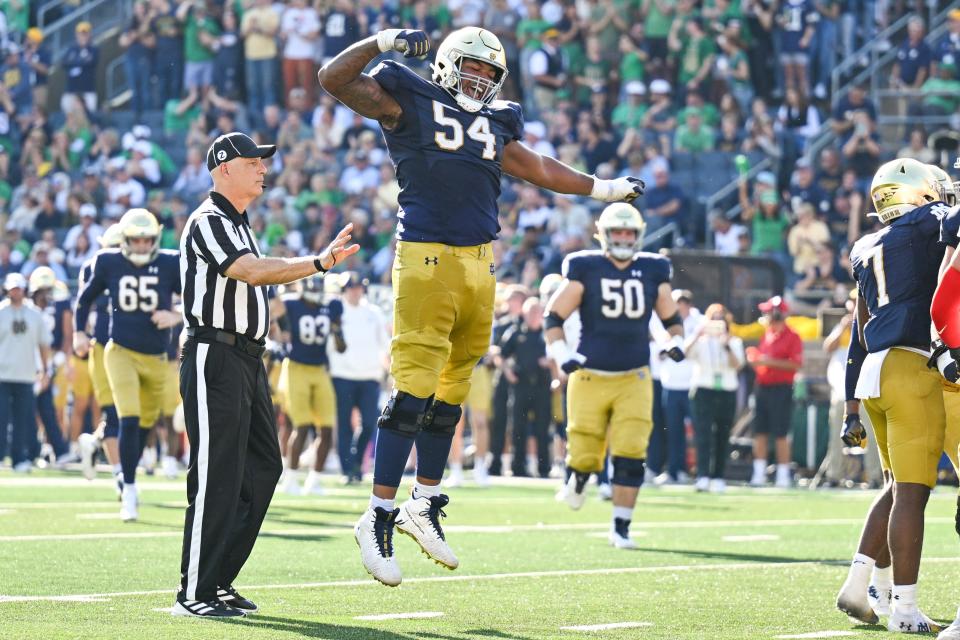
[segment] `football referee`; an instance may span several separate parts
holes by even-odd
[[[238,594],[232,584],[252,550],[282,469],[274,414],[262,357],[269,325],[268,287],[301,279],[333,267],[338,260],[357,252],[359,245],[348,245],[352,226],[348,224],[319,256],[283,259],[262,257],[244,209],[262,192],[267,170],[263,160],[275,154],[275,145],[258,145],[244,133],[234,132],[217,137],[207,152],[207,166],[212,175],[214,191],[190,216],[180,240],[180,267],[187,338],[182,352],[180,382],[187,433],[191,447],[187,483],[188,506],[186,510],[181,563],[181,583],[172,613],[179,616],[234,617],[258,610],[256,605]]]

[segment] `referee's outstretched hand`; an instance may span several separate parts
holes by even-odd
[[[356,244],[348,244],[352,237],[351,232],[353,228],[353,223],[347,223],[330,244],[323,250],[319,256],[321,264],[325,270],[331,270],[337,263],[359,251],[360,246]]]

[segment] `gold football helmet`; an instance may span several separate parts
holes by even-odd
[[[945,171],[937,165],[928,163],[927,167],[933,175],[937,182],[939,189],[940,200],[941,200],[951,207],[956,206],[958,199],[958,195],[956,191],[956,185]]]
[[[136,208],[127,211],[121,218],[119,222],[122,238],[122,254],[134,265],[142,267],[151,262],[156,256],[159,250],[161,228],[155,216],[148,209]],[[134,251],[131,240],[151,237],[153,241],[146,251]]]
[[[601,214],[596,224],[598,232],[595,236],[600,243],[602,250],[618,260],[629,260],[635,253],[641,249],[646,225],[639,211],[631,204],[624,202],[617,202],[606,207]],[[614,243],[611,237],[611,231],[620,229],[633,229],[636,233],[634,242],[629,244]]]
[[[491,32],[478,27],[464,27],[449,34],[442,42],[437,50],[435,61],[431,66],[433,73],[433,80],[452,95],[459,106],[468,112],[476,112],[493,101],[501,89],[508,72],[504,47],[496,36]],[[461,69],[461,63],[465,57],[494,66],[498,72],[493,80],[474,74],[464,73]],[[467,86],[475,87],[468,96],[464,91],[466,81]]]
[[[917,207],[940,199],[939,187],[936,179],[927,166],[914,159],[904,158],[887,162],[880,167],[874,176],[871,187],[871,195],[876,211],[876,215],[883,224],[887,224]]]
[[[51,290],[55,287],[57,280],[56,275],[52,268],[47,266],[39,266],[30,274],[29,281],[29,291],[31,295],[39,291],[47,289]]]
[[[102,248],[113,248],[118,247],[123,243],[124,237],[119,223],[114,223],[107,228],[102,235],[98,237],[98,241]]]

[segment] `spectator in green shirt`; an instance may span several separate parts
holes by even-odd
[[[661,66],[665,63],[669,53],[667,40],[673,23],[676,4],[676,0],[642,0],[641,13],[644,18],[644,25],[649,48],[650,59]]]
[[[187,101],[196,100],[198,95],[204,99],[208,89],[213,83],[215,49],[220,33],[220,27],[216,19],[207,13],[206,4],[203,0],[188,0],[179,6],[176,13],[177,19],[185,24],[184,35],[184,86],[188,91]]]
[[[686,122],[687,113],[691,110],[699,111],[703,124],[715,129],[719,122],[719,112],[716,106],[705,102],[702,95],[699,91],[690,91],[686,96],[685,107],[678,112],[677,116],[680,123]]]
[[[741,216],[744,221],[750,223],[753,240],[751,251],[755,255],[762,255],[774,258],[784,267],[786,273],[790,273],[791,265],[786,250],[786,233],[789,227],[789,222],[783,213],[773,174],[762,172],[758,177],[753,201],[747,196],[747,182],[741,179],[738,185],[742,212]]]
[[[938,66],[936,75],[926,80],[921,87],[922,101],[919,110],[915,109],[915,112],[919,111],[918,115],[931,116],[945,116],[955,113],[960,105],[960,80],[955,79],[957,67],[953,60],[946,58]]]
[[[621,36],[619,43],[621,57],[619,65],[619,80],[624,85],[632,81],[643,81],[645,76],[645,66],[649,60],[648,53],[641,44],[644,38],[642,23],[638,23],[632,28],[630,33]]]
[[[678,78],[677,90],[683,97],[687,91],[702,90],[710,75],[716,56],[716,48],[712,38],[707,37],[703,25],[702,19],[697,16],[691,16],[684,21],[678,20],[674,22],[668,40],[670,49],[677,58]]]
[[[586,60],[573,79],[577,88],[576,99],[581,106],[589,106],[591,101],[591,93],[598,92],[605,89],[610,79],[611,66],[604,57],[599,38],[591,36],[586,40]]]
[[[627,101],[619,104],[614,110],[611,117],[611,122],[621,135],[627,129],[638,129],[642,128],[643,118],[648,108],[645,102],[646,88],[642,81],[634,80],[626,83],[625,90]]]
[[[703,123],[703,117],[701,111],[694,107],[688,107],[686,111],[686,118],[684,123],[677,127],[675,136],[674,147],[675,151],[696,152],[710,151],[714,149],[715,140],[715,133],[713,129]]]

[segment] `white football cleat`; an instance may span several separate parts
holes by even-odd
[[[127,522],[138,520],[138,492],[135,485],[125,485],[121,497],[121,507],[120,516],[122,521]]]
[[[929,618],[921,611],[915,607],[903,613],[898,612],[896,605],[892,605],[891,612],[887,624],[887,629],[892,632],[909,633],[935,633],[941,631],[943,627]]]
[[[720,478],[710,479],[709,488],[710,493],[724,493],[726,490],[726,484],[724,479]]]
[[[296,496],[301,495],[301,489],[299,483],[299,473],[295,470],[288,470],[285,475],[282,489],[287,495]]]
[[[867,596],[871,607],[878,616],[887,616],[891,614],[892,591],[892,586],[878,588],[875,584],[871,583],[868,588]]]
[[[179,467],[176,458],[173,456],[167,455],[162,457],[161,464],[162,472],[165,477],[170,480],[176,480],[179,474]]]
[[[78,438],[78,444],[80,455],[83,476],[88,480],[92,481],[96,475],[96,471],[94,465],[94,457],[98,448],[98,443],[96,437],[89,433],[82,433]]]
[[[420,546],[423,552],[439,564],[451,570],[456,569],[459,564],[457,557],[447,543],[439,519],[446,516],[442,509],[449,503],[448,495],[440,494],[439,496],[411,498],[402,504],[396,522],[397,529],[413,538]]]
[[[485,460],[476,459],[474,464],[473,473],[473,482],[479,487],[490,487],[490,480]]]
[[[585,501],[585,488],[591,474],[576,472],[572,472],[564,488],[563,499],[571,509],[578,510],[582,507]]]
[[[304,483],[303,488],[303,493],[311,495],[320,496],[324,495],[325,492],[321,484],[321,473],[314,470],[310,470]]]
[[[612,486],[609,482],[605,482],[598,485],[598,494],[601,500],[608,501],[612,499]]]
[[[698,477],[695,483],[695,491],[700,492],[707,492],[710,487],[710,480],[707,476]]]
[[[837,597],[836,603],[836,607],[854,621],[862,622],[868,624],[876,624],[880,621],[878,616],[871,607],[865,590],[849,583],[849,581],[845,581]]]
[[[387,586],[398,586],[402,580],[401,571],[394,557],[393,544],[394,527],[400,510],[387,511],[380,507],[367,509],[355,525],[355,541],[360,549],[362,562],[368,573],[378,581]]]
[[[955,620],[947,627],[942,630],[937,637],[936,640],[960,640],[960,609],[958,609],[957,616]]]
[[[462,464],[450,464],[450,471],[447,479],[444,484],[449,487],[459,487],[463,485],[463,479],[464,481]]]
[[[636,543],[630,538],[629,528],[631,521],[619,518],[615,518],[610,530],[608,538],[609,543],[614,547],[618,549],[622,549],[633,550],[637,548]]]

